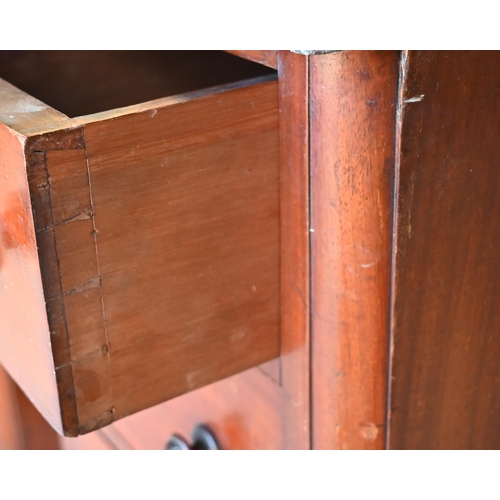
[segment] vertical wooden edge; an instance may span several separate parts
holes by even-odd
[[[309,61],[307,57],[286,51],[278,51],[277,63],[279,79],[280,109],[279,131],[280,135],[280,195],[281,217],[281,275],[282,383],[290,401],[286,423],[284,442],[291,448],[310,449],[310,390],[309,323],[310,319],[309,254],[309,178],[308,71]]]
[[[384,449],[387,407],[389,319],[391,278],[393,191],[396,109],[398,89],[399,52],[344,51],[338,53],[311,56],[311,213],[312,369],[313,447],[324,449]]]
[[[72,368],[63,289],[60,272],[60,263],[56,243],[54,214],[51,196],[51,182],[47,158],[47,152],[84,149],[83,126],[30,137],[26,142],[25,151],[27,162],[27,170],[35,227],[39,259],[53,354],[62,424],[62,429],[55,429],[64,436],[76,436],[80,434],[75,392],[74,376]]]
[[[276,69],[278,64],[278,60],[277,51],[273,50],[225,50],[225,52],[259,63],[272,68]],[[286,52],[284,51],[279,51],[280,52]]]
[[[393,369],[394,357],[395,319],[397,286],[396,277],[396,271],[398,244],[399,208],[398,210],[401,160],[402,128],[403,124],[404,98],[404,93],[407,81],[410,51],[404,50],[400,53],[399,68],[398,91],[397,99],[395,132],[394,177],[393,210],[393,234],[391,264],[391,287],[389,329],[388,375],[387,392],[387,401],[385,439],[385,448],[390,450],[392,410],[391,410]]]
[[[29,182],[27,175],[28,166],[25,154],[25,149],[28,139],[0,123],[0,168],[3,175],[0,186],[0,316],[2,325],[0,339],[0,358],[7,372],[20,386],[55,430],[62,433],[62,427],[58,401],[56,377],[51,349],[50,333],[45,308],[45,301],[38,257],[34,218],[30,201]]]

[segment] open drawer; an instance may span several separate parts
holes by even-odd
[[[264,362],[279,355],[279,189],[278,166],[278,92],[276,76],[272,70],[221,52],[0,52],[0,177],[0,361],[51,425],[60,433],[71,437],[97,429],[123,417]]]

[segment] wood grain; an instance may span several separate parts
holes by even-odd
[[[86,125],[85,134],[92,193],[104,312],[110,359],[113,413],[117,419],[273,358],[279,354],[279,228],[277,93],[276,81],[264,81],[222,93],[207,92],[205,96],[151,111]]]
[[[393,338],[393,359],[390,440],[390,448],[399,449],[500,449],[500,433],[498,421],[500,413],[500,314],[498,306],[500,295],[500,224],[498,215],[500,211],[500,147],[498,139],[500,128],[500,55],[496,52],[431,52],[410,52],[407,67],[407,76],[402,97],[403,114],[399,192]]]
[[[125,442],[135,449],[163,449],[171,433],[178,433],[189,439],[194,425],[205,422],[212,428],[224,449],[306,449],[310,448],[309,369],[309,255],[308,204],[309,200],[308,139],[308,58],[284,51],[279,53],[280,134],[281,278],[281,336],[282,356],[272,368],[273,378],[254,368],[121,420],[102,430],[119,447]],[[281,386],[277,381],[276,372],[281,373]]]
[[[0,206],[5,227],[2,233],[3,272],[12,268],[19,275],[26,263],[15,269],[8,259],[15,245],[31,256],[37,276],[40,318],[28,316],[42,328],[32,349],[35,360],[26,355],[22,363],[10,331],[26,320],[19,312],[2,330],[5,364],[56,430],[69,436],[85,433],[132,413],[279,356],[279,224],[278,103],[277,84],[273,76],[190,93],[72,121],[40,103],[49,124],[46,131],[36,118],[31,129],[25,125],[36,111],[35,100],[5,83],[10,101],[26,97],[31,107],[21,110],[8,125],[30,133],[27,139],[6,128],[2,138],[8,155],[3,173],[24,176],[24,192],[11,194],[10,182],[2,182],[7,207]],[[236,77],[249,63],[222,53],[222,59],[236,61],[234,68],[218,78]],[[1,307],[23,303],[17,295],[1,301]],[[36,236],[35,242],[27,185],[26,160]],[[32,343],[33,324],[24,329]],[[58,119],[61,130],[51,131]]]
[[[147,377],[131,384],[126,365],[132,358],[138,360],[131,370],[160,369],[153,377],[163,383],[158,351],[133,330],[143,333],[133,309],[138,304],[152,308],[166,284],[153,274],[146,275],[152,283],[129,299],[130,288],[112,284],[125,273],[113,265],[121,259],[136,263],[140,271],[150,262],[144,248],[148,242],[155,245],[155,271],[161,270],[170,254],[192,266],[194,257],[158,242],[143,226],[144,216],[157,228],[169,212],[160,208],[176,209],[173,199],[184,189],[184,197],[189,195],[188,185],[203,185],[194,199],[203,201],[208,223],[213,220],[213,203],[225,204],[227,217],[235,229],[235,208],[245,206],[249,217],[258,219],[259,233],[246,240],[244,252],[256,247],[268,263],[261,277],[252,269],[251,279],[273,280],[273,290],[256,286],[264,308],[273,312],[274,337],[265,336],[275,356],[279,348],[279,296],[281,292],[281,345],[283,357],[264,368],[271,377],[256,367],[117,422],[99,433],[96,443],[76,444],[82,440],[74,440],[74,447],[102,446],[102,437],[120,447],[163,447],[169,432],[189,433],[201,419],[214,427],[225,448],[306,448],[310,447],[309,394],[309,364],[308,97],[308,58],[285,51],[279,54],[280,90],[280,202],[278,198],[277,125],[276,106],[278,94],[275,83],[267,83],[266,111],[262,110],[259,94],[243,93],[234,101],[224,104],[225,94],[237,90],[238,85],[211,91],[210,98],[225,110],[215,121],[212,109],[201,104],[198,112],[189,107],[191,101],[201,101],[209,96],[205,92],[164,99],[70,121],[73,129],[29,139],[30,178],[39,250],[48,257],[42,263],[61,399],[67,433],[82,433],[109,421],[91,419],[102,409],[114,409],[109,414],[113,419],[140,407],[130,399],[143,397],[150,405],[162,390],[147,383]],[[220,198],[209,199],[206,187],[214,188],[205,171],[213,156],[220,170],[237,180],[241,177],[224,165],[238,166],[239,147],[228,147],[224,155],[210,153],[211,143],[218,138],[243,145],[244,157],[257,163],[256,171],[245,173],[245,185],[235,192],[242,199],[228,199],[220,185]],[[158,168],[165,154],[171,155],[170,167],[188,157],[201,166],[190,174],[188,166],[177,169],[177,187],[160,184],[166,167]],[[132,389],[133,398],[117,397],[114,385],[110,392],[102,384],[106,379],[104,369],[94,365],[104,360],[116,372],[112,382]],[[180,282],[164,310],[182,316],[180,289],[190,285]],[[266,196],[274,205],[272,220],[277,230],[271,234],[262,217]],[[236,245],[226,245],[217,250],[228,266]],[[264,356],[255,342],[247,341],[246,357]],[[186,214],[184,226],[197,231],[196,238],[207,237],[207,228],[195,228]],[[275,161],[258,160],[262,147],[275,152]],[[113,224],[113,209],[125,214],[122,229]],[[233,283],[224,282],[218,269],[219,288],[224,294]],[[265,183],[250,183],[247,176],[260,172]],[[202,354],[208,356],[230,355],[222,347]],[[152,155],[141,166],[136,157],[138,151]],[[246,325],[261,322],[258,315],[243,318]],[[122,333],[132,342],[130,348],[120,348]],[[121,147],[112,151],[101,141],[103,137]],[[161,111],[167,106],[173,113],[170,124]],[[148,130],[151,136],[139,135],[134,142],[130,133]],[[246,268],[235,271],[249,273],[252,259],[244,259]],[[151,199],[140,192],[143,185],[151,188]],[[165,314],[157,317],[157,325],[165,325]],[[113,249],[113,236],[122,246]],[[191,118],[199,112],[202,124]],[[104,343],[101,332],[103,321],[106,329]],[[167,133],[171,143],[161,146]],[[214,337],[225,326],[219,322]],[[90,178],[84,173],[84,155]],[[187,367],[191,361],[177,357]],[[108,175],[108,164],[117,175]],[[279,236],[279,204],[282,215]],[[198,244],[207,252],[211,247]],[[225,322],[232,318],[225,312]],[[198,147],[207,154],[196,153]],[[127,254],[127,245],[134,246]]]
[[[249,60],[259,63],[272,68],[277,68],[278,62],[278,51],[272,50],[227,50],[224,52],[227,52]],[[286,51],[280,51],[282,54]]]
[[[110,377],[106,370],[110,362],[102,361],[103,330],[101,301],[96,291],[100,283],[94,239],[90,193],[82,127],[32,137],[27,141],[26,152],[29,165],[28,173],[37,234],[37,242],[55,365],[59,396],[58,410],[63,422],[63,433],[73,436],[80,434],[80,423],[86,420],[85,408],[79,408],[75,396],[87,383],[84,372],[78,369],[82,363],[95,365],[100,361],[103,383]],[[35,404],[40,395],[32,394]]]
[[[385,446],[384,435],[387,397],[389,306],[391,266],[392,202],[395,126],[398,72],[398,52],[358,52],[344,51],[332,54],[311,56],[311,171],[312,221],[311,225],[312,333],[313,447],[325,449],[381,449]]]

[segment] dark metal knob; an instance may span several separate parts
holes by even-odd
[[[217,450],[221,449],[216,438],[210,429],[205,424],[200,424],[195,427],[192,434],[192,442],[191,447],[183,437],[177,434],[173,434],[168,440],[166,446],[166,450]]]
[[[173,434],[168,440],[166,446],[166,450],[189,450],[190,448],[188,444],[185,439],[180,436],[176,434]]]

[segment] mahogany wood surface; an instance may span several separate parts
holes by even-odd
[[[393,336],[393,356],[390,437],[390,449],[500,449],[500,307],[500,174],[500,93],[500,54],[496,52],[411,52],[404,67],[406,73],[401,100],[402,112],[401,152],[399,188]]]
[[[224,52],[227,52],[249,60],[259,63],[272,68],[277,68],[278,64],[278,53],[281,52],[281,55],[287,51],[263,50],[227,50]]]
[[[312,391],[313,447],[331,449],[382,449],[384,444],[387,392],[389,307],[391,264],[392,202],[395,125],[398,73],[398,52],[344,51],[332,54],[312,56],[310,73],[311,89],[311,174],[312,220],[311,224],[312,334]]]
[[[266,372],[272,371],[273,378],[260,369],[252,369],[123,419],[101,430],[114,442],[135,449],[162,449],[172,433],[182,434],[188,441],[194,426],[202,422],[209,425],[219,440],[223,449],[306,449],[310,448],[309,395],[309,277],[308,164],[308,61],[306,57],[283,51],[278,54],[278,67],[280,87],[280,193],[281,217],[281,356],[271,369],[266,365]]]
[[[277,85],[272,76],[134,105],[72,120],[26,95],[27,104],[6,120],[28,138],[2,128],[6,158],[2,172],[10,180],[2,182],[3,200],[19,200],[18,207],[2,206],[4,279],[25,275],[31,264],[34,274],[21,294],[5,285],[0,307],[12,305],[13,314],[4,314],[1,335],[5,364],[54,427],[69,436],[84,433],[129,414],[279,356],[279,224],[278,101]],[[24,93],[4,82],[5,103],[24,99]],[[33,255],[33,264],[7,260],[14,245],[20,246],[19,255]],[[35,246],[26,178],[25,155],[37,238]],[[10,334],[24,321],[31,321],[24,338]],[[28,307],[32,314],[24,317],[14,307]],[[224,54],[239,66],[250,63]],[[21,362],[20,351],[31,342]],[[35,126],[26,126],[33,114]],[[20,193],[10,194],[12,184]],[[4,318],[13,318],[11,328]]]
[[[281,223],[281,350],[283,386],[288,394],[287,405],[283,410],[286,420],[283,428],[286,447],[305,449],[310,447],[310,317],[309,190],[309,60],[305,57],[286,51],[278,51],[278,69],[280,88],[280,185]]]
[[[182,435],[189,441],[193,428],[200,423],[205,423],[211,428],[219,441],[222,449],[282,449],[292,447],[284,439],[283,425],[287,415],[282,415],[282,410],[288,407],[285,393],[277,383],[257,368],[245,372],[212,384],[159,405],[117,421],[110,426],[102,428],[102,432],[114,443],[129,443],[130,449],[164,449],[170,435],[174,433]]]
[[[285,51],[246,51],[157,53],[57,51],[29,54],[0,53],[0,73],[21,88],[0,79],[0,359],[55,429],[72,436],[106,426],[76,439],[60,438],[62,449],[162,449],[173,432],[190,439],[195,424],[208,423],[224,449],[500,449],[499,294],[499,210],[500,55],[494,52],[411,52],[345,51],[307,56]],[[27,398],[0,371],[0,449],[56,448],[54,439]],[[271,74],[276,67],[279,77],[235,83],[246,77]],[[59,75],[58,85],[50,85],[50,73]],[[107,78],[100,78],[105,68],[115,68]]]
[[[104,318],[110,365],[109,403],[103,399],[102,410],[114,407],[114,418],[120,418],[268,360],[279,355],[279,228],[277,86],[275,81],[268,81],[137,114],[86,125],[85,131],[103,304],[98,313]]]
[[[201,76],[172,65],[172,96],[154,93],[165,84],[154,80],[157,54],[149,54],[140,77],[146,88],[117,92],[97,77],[88,102],[69,114],[93,113],[71,119],[35,98],[55,90],[35,80],[15,83],[37,91],[33,97],[0,79],[0,360],[27,392],[54,427],[70,436],[104,427],[78,439],[60,439],[63,449],[163,449],[171,433],[182,434],[188,442],[197,423],[209,424],[224,449],[500,449],[498,418],[500,411],[500,315],[496,306],[500,293],[499,206],[500,55],[492,52],[345,51],[307,56],[285,51],[227,51],[215,60],[255,61],[278,70],[278,83],[271,77],[233,84],[231,75],[260,74],[236,65],[215,75],[205,74],[199,53]],[[27,401],[0,371],[0,402],[6,401],[0,421],[0,448],[52,447],[53,434],[29,435],[39,424]],[[26,76],[22,66],[5,54],[0,59],[13,78]],[[115,75],[120,81],[139,61],[132,55],[122,58]],[[63,52],[53,55],[51,70],[65,72],[71,65]],[[83,69],[92,57],[76,52]],[[100,68],[115,57],[103,52]]]

